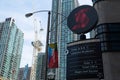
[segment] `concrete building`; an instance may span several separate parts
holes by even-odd
[[[98,23],[94,32],[95,32],[95,38],[99,38],[101,42],[101,47],[103,60],[104,76],[104,80],[120,80],[120,61],[119,63],[120,57],[120,4],[119,6],[120,2],[119,0],[91,0],[93,1],[93,5],[94,7],[97,11],[99,19]]]
[[[57,68],[54,70],[53,70],[55,73],[55,80],[66,80],[66,46],[68,42],[71,42],[78,39],[78,36],[72,33],[73,32],[69,30],[67,26],[67,17],[72,10],[76,7],[78,6],[78,0],[61,0],[63,1],[59,0],[52,0],[52,12],[53,10],[51,21],[50,36],[50,43],[56,43],[57,41],[58,53],[58,68]]]
[[[22,52],[23,44],[23,32],[19,29],[17,27],[15,24],[15,23],[14,19],[10,18],[6,18],[6,20],[5,21],[0,23],[0,76],[4,78],[5,79],[12,79],[17,80],[18,69],[20,65],[21,56]]]
[[[30,76],[31,68],[30,66],[29,68],[27,64],[25,67],[21,68],[19,68],[19,74],[18,72],[17,80],[30,80]]]
[[[23,76],[24,68],[19,68],[18,79],[18,80],[22,80]]]

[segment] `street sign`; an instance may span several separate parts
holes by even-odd
[[[99,39],[90,39],[86,40],[83,40],[70,43],[68,43],[67,48],[68,52],[67,57],[67,80],[83,79],[94,78],[101,78],[105,77],[103,75],[103,70],[102,55],[100,46],[100,42]]]
[[[74,32],[75,33],[79,34],[82,33],[86,33],[93,29],[96,25],[98,21],[98,16],[96,10],[95,11],[94,7],[87,5],[82,5],[84,6],[80,6],[74,9],[69,15],[67,19],[67,24],[70,30]]]

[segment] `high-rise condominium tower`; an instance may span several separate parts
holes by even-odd
[[[2,80],[9,79],[17,80],[18,69],[20,65],[21,56],[23,45],[23,32],[19,29],[17,27],[15,24],[15,23],[14,19],[10,18],[8,18],[4,21],[6,22],[1,22],[0,25],[0,77],[5,79]]]

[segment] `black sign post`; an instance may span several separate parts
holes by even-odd
[[[72,32],[77,34],[81,34],[80,38],[82,39],[79,41],[68,43],[67,48],[68,52],[67,57],[67,80],[75,80],[91,78],[101,78],[105,77],[103,75],[103,70],[102,55],[101,50],[100,43],[99,39],[92,39],[86,40],[86,38],[84,34],[92,30],[96,25],[98,21],[98,18],[96,10],[95,11],[94,7],[87,5],[82,5],[84,6],[80,6],[74,9],[69,15],[67,20],[67,24],[69,28]]]
[[[105,77],[103,75],[103,70],[102,55],[100,45],[99,39],[90,39],[86,40],[83,40],[70,43],[68,43],[67,48],[68,52],[67,57],[67,80],[74,80],[81,79],[96,78],[101,78]]]

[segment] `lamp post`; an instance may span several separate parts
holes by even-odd
[[[33,14],[41,12],[48,12],[49,13],[51,11],[47,10],[39,10],[41,11],[37,11],[30,13],[25,14],[25,18],[26,16],[27,18],[32,16]]]
[[[48,59],[47,61],[48,57],[48,52],[49,38],[49,34],[50,20],[50,16],[51,12],[62,16],[64,17],[64,21],[63,19],[60,23],[56,24],[58,25],[64,22],[68,17],[60,13],[54,11],[46,10],[40,10],[38,11],[34,11],[36,12],[29,13],[25,15],[27,18],[31,16],[36,13],[43,12],[48,12],[48,19],[47,26],[47,30],[46,43],[46,50],[45,54],[46,52],[45,56],[46,54],[45,61],[45,73],[44,80],[47,80],[47,69]]]
[[[48,50],[49,38],[49,33],[50,21],[50,11],[48,10],[41,10],[39,11],[34,12],[30,13],[29,13],[25,15],[27,18],[31,16],[36,13],[43,12],[48,12],[48,16],[47,29],[46,42],[46,48],[45,57],[46,55],[45,60],[45,71],[44,80],[47,80],[47,67],[48,59],[47,61],[48,57]]]

